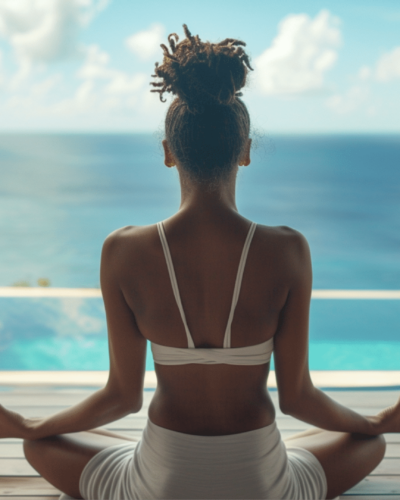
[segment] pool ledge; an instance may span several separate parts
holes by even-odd
[[[102,386],[106,383],[108,375],[108,371],[0,371],[0,386],[36,385],[55,386]],[[400,386],[400,371],[358,371],[311,371],[311,376],[315,386],[328,389],[339,388],[387,388]],[[145,374],[144,389],[155,389],[157,382],[155,371],[147,371]],[[269,376],[268,385],[271,388],[276,388],[276,381],[275,372],[271,371]]]

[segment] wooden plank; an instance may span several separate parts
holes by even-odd
[[[290,436],[292,436],[297,433],[302,431],[300,430],[282,429],[279,419],[277,422],[278,428],[282,437],[282,439],[286,439]],[[395,433],[391,433],[389,434],[385,434],[384,436],[387,444],[389,444],[400,443],[400,433],[394,434]]]
[[[60,406],[67,407],[78,403],[93,394],[96,391],[87,391],[79,393],[67,393],[63,394],[56,390],[46,391],[47,392],[38,391],[30,393],[17,393],[11,392],[1,393],[1,404],[7,407],[30,407],[38,405],[42,407],[49,407]],[[154,394],[153,392],[145,391],[143,394],[143,408],[147,408]]]
[[[371,476],[385,476],[389,475],[400,476],[400,458],[384,458],[380,464],[372,471]]]
[[[21,477],[17,478],[13,477],[2,477],[0,481],[0,495],[19,496],[49,496],[47,495],[53,496],[62,494],[59,490],[54,487],[44,479],[40,477]]]
[[[385,456],[387,458],[400,458],[400,444],[398,443],[387,443],[386,451]],[[399,469],[399,476],[400,474],[400,467]]]
[[[52,415],[61,411],[70,407],[51,407],[49,412],[49,407],[34,406],[36,407],[24,407],[21,411],[21,407],[17,407],[9,406],[8,408],[21,414],[25,417],[43,417]],[[130,414],[120,420],[132,421],[133,422],[140,420],[143,421],[147,420],[147,409],[146,412],[142,411],[135,413]]]
[[[3,444],[0,440],[0,459],[7,459],[24,458],[23,447],[22,442],[18,443],[19,442],[11,443],[5,443]],[[125,433],[133,438],[140,439],[142,435],[142,430],[136,431],[132,431],[130,430]],[[3,473],[0,467],[0,475]]]
[[[25,458],[11,458],[13,459],[5,458],[0,458],[0,486],[2,482],[2,476],[10,477],[15,476],[34,477],[39,476],[39,473],[29,464]]]
[[[345,391],[329,391],[327,390],[323,392],[334,400],[345,406],[363,407],[382,408],[392,405],[398,400],[399,395],[399,391],[375,390],[355,391],[351,390]]]
[[[370,475],[348,491],[349,494],[356,495],[399,495],[400,499],[400,477],[387,475],[388,476],[374,476]]]
[[[5,443],[3,444],[0,440],[0,457],[1,459],[8,458],[19,458],[24,457],[23,448],[22,443]],[[2,472],[0,468],[0,470],[0,475]]]
[[[400,443],[400,433],[387,433],[389,434],[384,434],[385,439],[387,444],[392,443]]]

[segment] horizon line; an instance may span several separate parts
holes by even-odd
[[[125,129],[117,130],[94,130],[86,129],[82,130],[76,129],[61,129],[57,130],[53,129],[14,129],[4,130],[0,128],[0,135],[17,134],[44,134],[48,135],[67,134],[88,135],[101,134],[114,135],[112,134],[127,135],[135,134],[150,135],[164,135],[159,129],[139,130],[129,130]],[[347,130],[325,131],[317,130],[301,131],[297,130],[279,131],[271,131],[259,128],[258,127],[256,136],[259,133],[271,136],[278,135],[298,135],[302,136],[309,135],[317,135],[317,136],[332,135],[400,135],[400,130],[375,131],[373,130]]]

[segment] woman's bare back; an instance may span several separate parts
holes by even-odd
[[[275,413],[266,385],[269,369],[269,364],[250,366],[190,364],[177,366],[155,365],[158,381],[157,389],[149,409],[149,420],[160,426],[184,433],[203,435],[219,435],[243,432],[266,426],[273,422]],[[225,220],[206,225],[189,218],[175,216],[167,220],[164,224],[187,322],[196,347],[222,347],[240,257],[250,224],[247,220],[237,214]],[[173,293],[165,259],[156,226],[128,227],[120,230],[121,241],[117,271],[124,297],[132,311],[141,334],[150,341],[166,346],[187,348],[187,338]],[[262,343],[274,336],[290,285],[290,250],[287,243],[293,231],[287,228],[276,228],[258,225],[251,244],[244,273],[241,290],[232,325],[231,347],[243,347]]]

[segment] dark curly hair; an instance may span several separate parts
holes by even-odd
[[[239,90],[245,85],[248,71],[251,67],[249,59],[243,48],[246,44],[239,40],[228,38],[219,43],[202,42],[198,36],[192,36],[186,25],[183,25],[186,38],[178,44],[179,36],[175,33],[168,35],[170,50],[162,43],[164,55],[162,66],[156,63],[154,76],[162,81],[150,82],[155,88],[151,92],[159,92],[161,102],[165,102],[164,93],[169,92],[176,96],[168,110],[165,123],[165,133],[171,152],[193,181],[209,184],[214,184],[226,179],[237,164],[247,144],[250,128],[250,118],[245,104],[238,98],[242,95]]]

